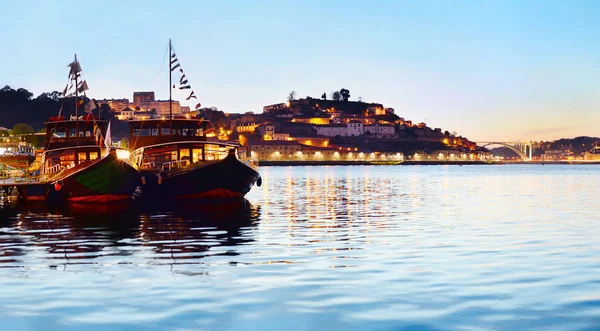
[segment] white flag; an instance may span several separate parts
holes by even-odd
[[[108,127],[107,127],[105,140],[104,142],[106,147],[107,153],[109,152],[112,144],[111,131],[111,122],[109,121]]]
[[[81,93],[85,92],[85,91],[89,90],[89,88],[86,81],[85,80],[81,82],[80,82],[78,87],[77,88],[78,92]]]
[[[85,112],[89,112],[93,110],[97,108],[96,107],[95,100],[91,99],[84,105]]]

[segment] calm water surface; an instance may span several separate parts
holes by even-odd
[[[263,187],[253,189],[243,204],[179,206],[177,210],[124,214],[72,211],[47,212],[42,208],[17,206],[11,199],[0,212],[0,330],[127,330],[138,329],[161,330],[313,330],[317,329],[436,330],[502,330],[527,329],[578,330],[600,328],[600,194],[600,166],[505,165],[499,166],[377,166],[329,167],[262,167]]]

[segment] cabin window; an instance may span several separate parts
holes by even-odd
[[[66,136],[66,128],[54,128],[53,127],[52,132],[53,137],[58,138],[65,138]]]
[[[205,148],[205,160],[220,160],[225,158],[228,154],[228,147],[226,146],[215,145],[207,144]]]
[[[170,129],[168,128],[162,128],[161,131],[161,135],[169,135],[170,133]]]
[[[202,149],[193,149],[192,152],[192,162],[195,162],[202,161]]]
[[[60,159],[61,162],[66,161],[73,161],[75,160],[74,155],[75,157],[74,153],[69,152],[61,154]]]
[[[75,166],[75,153],[72,151],[68,151],[63,153],[60,155],[60,162],[61,166],[68,169],[74,166]]]
[[[96,160],[98,157],[98,152],[90,152],[89,155],[89,160]]]
[[[152,135],[151,129],[134,129],[134,135],[137,136],[148,136]]]
[[[180,152],[180,160],[190,160],[190,153],[189,149],[181,149]]]
[[[79,162],[83,162],[87,160],[86,153],[87,152],[79,152],[78,154],[78,158]]]

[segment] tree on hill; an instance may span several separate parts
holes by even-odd
[[[13,127],[12,132],[12,134],[15,135],[30,134],[35,133],[35,130],[29,125],[25,123],[18,123]]]
[[[335,101],[340,101],[342,100],[342,96],[340,92],[339,91],[335,91],[333,92],[332,93],[332,99]]]
[[[7,85],[0,90],[0,105],[14,105],[23,102],[30,101],[33,94],[26,89],[22,88],[15,90],[10,87]]]
[[[347,102],[349,100],[350,96],[350,91],[348,89],[342,88],[339,92],[343,100]]]
[[[62,95],[62,93],[57,91],[52,91],[54,92],[45,92],[39,95],[36,99],[49,99],[55,101],[59,101]]]
[[[287,99],[288,103],[289,102],[296,100],[296,95],[297,95],[295,91],[291,91],[288,96]]]

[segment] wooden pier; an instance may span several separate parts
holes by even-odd
[[[38,185],[43,183],[36,179],[26,178],[8,178],[6,179],[0,179],[0,194],[10,195],[15,187],[22,186],[29,186]]]

